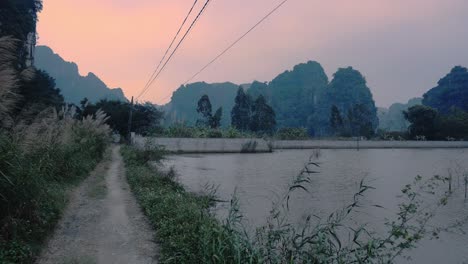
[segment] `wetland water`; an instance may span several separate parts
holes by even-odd
[[[373,149],[369,150],[321,150],[317,160],[320,164],[319,173],[311,175],[311,183],[308,187],[309,193],[296,193],[291,202],[291,220],[299,223],[309,214],[324,216],[348,204],[359,187],[359,183],[363,178],[367,184],[377,188],[368,192],[363,201],[364,207],[351,219],[358,223],[368,223],[377,232],[384,232],[383,222],[387,219],[394,219],[399,201],[397,197],[404,185],[412,182],[415,176],[420,175],[425,178],[436,175],[447,176],[450,172],[453,176],[453,188],[458,189],[448,205],[440,211],[435,223],[446,225],[457,219],[468,216],[468,203],[463,200],[463,174],[468,172],[468,149]],[[215,154],[179,155],[169,156],[166,162],[167,166],[174,166],[181,182],[190,190],[196,192],[200,191],[208,184],[218,185],[218,196],[224,200],[229,200],[236,189],[240,199],[241,207],[250,225],[254,227],[263,224],[274,201],[285,192],[288,182],[299,173],[315,150],[285,150],[264,154]],[[468,263],[468,235],[458,231],[454,233],[442,234],[439,240],[426,240],[421,242],[417,249],[410,251],[411,261],[397,260],[401,263]],[[227,211],[220,204],[218,212],[221,218]],[[384,209],[371,206],[375,204],[382,205]],[[463,231],[468,231],[466,225]]]

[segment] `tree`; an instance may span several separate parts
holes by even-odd
[[[0,36],[11,36],[19,40],[21,45],[17,45],[18,63],[19,68],[23,69],[27,67],[27,60],[31,58],[33,52],[32,51],[36,42],[36,31],[37,13],[42,10],[42,0],[2,0],[0,3]]]
[[[218,108],[214,115],[211,119],[210,123],[210,127],[213,129],[217,129],[221,126],[222,112],[222,107],[221,107],[219,108]]]
[[[207,95],[203,95],[198,101],[197,112],[202,117],[197,120],[197,125],[203,126],[207,126],[210,125],[210,122],[212,118],[212,106],[209,98]]]
[[[332,127],[330,123],[331,109],[334,104],[343,115],[347,115],[354,120],[356,115],[355,110],[359,111],[360,122],[366,121],[367,125],[371,124],[371,128],[366,129],[368,133],[377,129],[379,121],[377,115],[377,109],[371,92],[363,75],[358,71],[350,67],[338,69],[329,85],[322,95],[318,97],[316,112],[313,122],[311,122],[309,130],[314,131],[316,135],[329,135],[333,134]],[[347,133],[351,132],[350,127],[348,122]],[[358,109],[354,109],[356,105],[360,105]],[[356,130],[354,134],[358,134],[358,131]]]
[[[464,140],[468,139],[468,112],[463,111],[459,109],[453,109],[450,114],[443,116],[441,115],[437,118],[436,125],[438,132],[437,139],[442,139],[444,140],[449,138],[458,139],[464,139]]]
[[[267,104],[265,99],[261,94],[255,102],[252,109],[252,115],[250,127],[251,131],[259,133],[271,133],[275,129],[276,123],[276,116],[274,111],[272,107]]]
[[[128,121],[131,104],[127,102],[102,100],[95,104],[88,103],[83,110],[82,116],[93,115],[100,109],[106,113],[109,117],[107,122],[112,129],[127,138],[128,134]],[[154,129],[159,128],[163,116],[163,112],[159,110],[156,106],[150,103],[146,103],[144,104],[135,104],[133,107],[132,126],[132,130],[137,133],[142,135],[146,135]]]
[[[234,105],[234,100],[239,86],[232,83],[222,83],[210,84],[203,82],[198,82],[181,86],[172,94],[170,106],[167,109],[167,118],[166,120],[168,124],[184,122],[189,125],[195,125],[197,120],[199,117],[198,113],[193,110],[197,108],[197,103],[202,95],[208,95],[212,104],[213,111],[220,107],[222,107],[224,111],[229,111],[229,114],[224,114],[221,120],[221,125],[226,127],[231,125],[231,117],[230,112]]]
[[[40,70],[33,70],[32,78],[21,81],[19,87],[18,92],[21,97],[16,106],[17,110],[16,115],[20,118],[27,120],[29,120],[48,107],[60,108],[64,103],[64,99],[59,89],[56,89],[55,80],[45,72]]]
[[[250,96],[246,95],[242,87],[239,87],[235,100],[235,104],[231,112],[231,125],[236,128],[242,131],[246,131],[250,129],[249,128],[251,121],[251,109],[252,105]]]
[[[341,133],[342,133],[343,127],[343,120],[341,116],[340,112],[337,106],[335,105],[333,105],[331,109],[330,123],[334,134],[337,135]]]
[[[347,127],[350,135],[353,136],[359,136],[359,137],[363,136],[368,138],[374,135],[375,131],[372,122],[369,118],[370,112],[366,105],[362,104],[357,104],[348,110],[347,123]]]
[[[428,139],[434,139],[436,135],[437,130],[436,125],[436,120],[438,116],[438,112],[434,109],[430,107],[421,105],[418,105],[411,107],[406,111],[404,113],[405,118],[411,123],[409,130],[410,135],[414,138],[417,136],[424,136]]]

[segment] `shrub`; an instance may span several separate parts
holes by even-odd
[[[15,135],[5,132],[0,135],[0,197],[1,201],[0,206],[0,263],[31,263],[45,237],[54,227],[66,205],[67,191],[87,175],[100,159],[109,142],[109,128],[105,123],[105,115],[100,111],[93,117],[87,117],[80,121],[73,118],[74,110],[70,108],[65,108],[60,112],[50,109],[40,114],[31,125],[17,125],[14,129]]]
[[[282,128],[280,129],[279,129],[276,135],[277,138],[281,140],[304,140],[309,139],[309,136],[307,132],[307,129],[303,128]]]

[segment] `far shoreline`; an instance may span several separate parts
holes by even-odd
[[[364,140],[338,140],[324,139],[302,140],[273,140],[253,138],[171,138],[143,137],[135,134],[132,138],[132,144],[139,148],[144,148],[148,146],[152,148],[163,148],[167,151],[173,153],[187,154],[206,153],[260,153],[273,152],[274,150],[315,149],[463,149],[468,148],[468,141],[404,141]]]

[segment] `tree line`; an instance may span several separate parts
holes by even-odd
[[[276,117],[275,112],[262,95],[253,101],[250,95],[245,93],[243,88],[239,86],[235,100],[235,104],[231,111],[231,126],[243,132],[247,131],[262,134],[272,134],[276,127]],[[213,129],[218,129],[221,125],[222,111],[223,113],[222,107],[218,108],[214,115],[212,113],[212,106],[209,97],[205,94],[199,99],[198,103],[197,112],[200,116],[196,123],[197,126],[202,126],[209,127]]]

